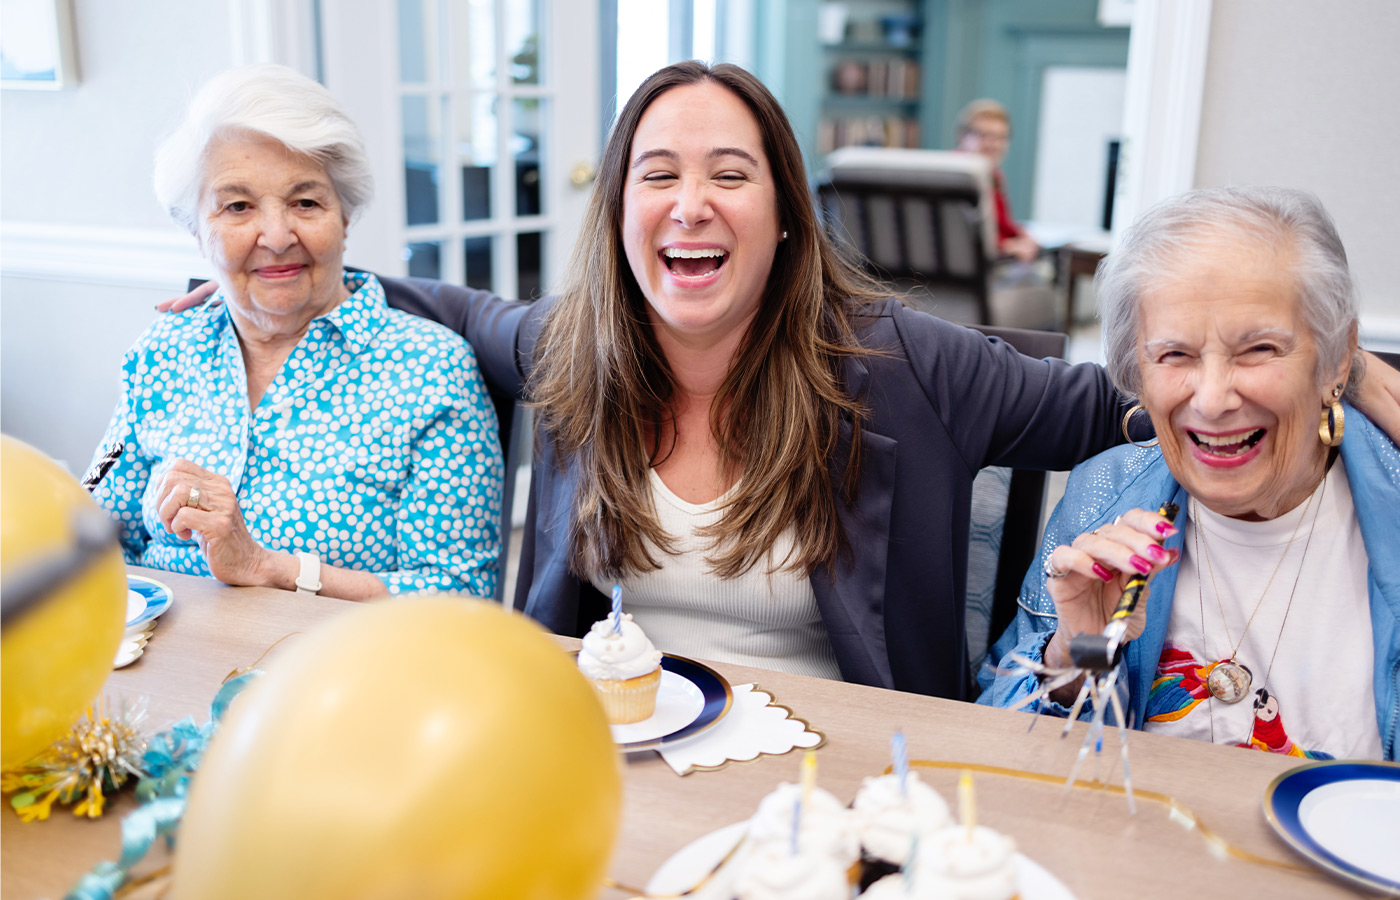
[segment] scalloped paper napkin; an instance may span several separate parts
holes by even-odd
[[[693,739],[659,750],[660,755],[677,774],[684,776],[694,771],[719,769],[731,762],[751,761],[762,755],[782,755],[797,748],[812,749],[824,743],[825,737],[785,707],[776,703],[774,697],[753,683],[733,686],[733,702],[729,713],[712,728]]]

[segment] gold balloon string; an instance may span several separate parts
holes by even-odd
[[[1134,788],[1134,796],[1158,803],[1167,808],[1169,819],[1189,830],[1198,833],[1206,843],[1210,852],[1218,858],[1230,857],[1257,864],[1299,873],[1312,873],[1308,868],[1258,855],[1233,845],[1217,832],[1207,826],[1194,812],[1171,796],[1161,793]],[[1017,769],[973,763],[926,760],[912,760],[909,765],[927,768],[965,770],[1049,784],[1063,785],[1063,777]],[[1072,785],[1078,789],[1120,795],[1127,793],[1121,785],[1104,783],[1096,780],[1089,782],[1080,780]],[[883,773],[888,774],[891,770],[888,766]]]

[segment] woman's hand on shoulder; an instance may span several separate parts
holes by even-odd
[[[157,304],[155,308],[158,312],[182,312],[199,306],[206,302],[218,289],[218,283],[212,280],[204,282],[182,296],[165,300]]]
[[[1130,577],[1141,574],[1150,576],[1179,560],[1179,550],[1163,548],[1162,542],[1177,531],[1159,513],[1133,508],[1108,524],[1077,536],[1071,545],[1060,545],[1053,550],[1046,562],[1047,590],[1056,608],[1059,629],[1045,649],[1044,662],[1049,667],[1068,667],[1071,663],[1068,652],[1069,642],[1078,633],[1101,633],[1117,604]],[[1127,639],[1132,640],[1142,633],[1145,622],[1145,594],[1129,623]]]
[[[183,540],[194,539],[203,553],[213,576],[227,585],[264,585],[276,582],[270,569],[281,555],[268,550],[253,539],[242,516],[236,494],[226,478],[183,459],[176,459],[163,474],[158,489],[159,502],[157,507],[162,525]]]
[[[1355,396],[1356,407],[1386,433],[1394,443],[1400,444],[1400,372],[1373,354],[1363,351],[1365,362],[1364,373]]]

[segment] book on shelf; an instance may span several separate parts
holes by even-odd
[[[834,93],[845,96],[863,96],[904,100],[917,100],[920,95],[921,68],[918,62],[900,58],[863,61],[851,60],[840,61],[833,67],[831,75],[831,88]]]
[[[920,134],[918,120],[905,116],[825,116],[818,123],[818,149],[823,155],[844,146],[873,146],[915,148],[920,147]]]

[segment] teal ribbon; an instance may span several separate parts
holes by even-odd
[[[111,900],[127,879],[131,869],[142,861],[160,837],[171,845],[185,810],[190,779],[233,699],[262,674],[262,670],[251,670],[224,683],[211,705],[211,719],[203,726],[197,726],[189,716],[150,740],[143,760],[146,773],[135,791],[141,805],[122,820],[122,851],[118,862],[101,861],[65,895],[65,900]]]

